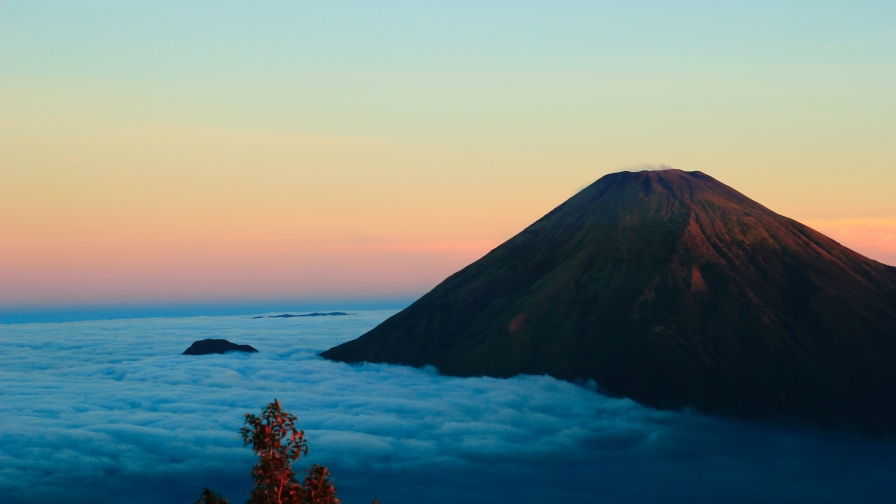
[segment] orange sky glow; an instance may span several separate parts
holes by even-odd
[[[3,4],[0,79],[0,305],[33,305],[339,298],[416,297],[512,236],[604,174],[664,164],[707,173],[779,213],[798,220],[879,261],[896,265],[896,77],[891,26],[867,7],[798,9],[776,4],[763,14],[746,6],[633,9],[609,3],[546,4],[509,15],[495,4],[478,5],[476,20],[452,4],[342,11],[326,4],[281,6],[275,14],[245,4],[216,9],[112,3],[99,12],[74,3],[55,12],[23,2]]]
[[[861,218],[826,220],[812,219],[803,219],[801,222],[826,235],[836,240],[842,244],[862,254],[885,264],[896,266],[896,216],[888,218]]]

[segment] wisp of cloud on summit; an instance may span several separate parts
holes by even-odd
[[[896,471],[896,443],[849,438],[840,435],[716,419],[695,413],[651,410],[626,399],[602,396],[586,384],[577,385],[542,376],[521,376],[510,379],[445,377],[433,370],[386,365],[350,365],[323,360],[316,353],[368,331],[394,311],[362,311],[346,317],[258,319],[237,316],[142,319],[3,325],[0,357],[0,500],[7,503],[44,502],[193,502],[205,485],[219,490],[233,502],[242,502],[250,485],[251,450],[243,447],[237,433],[245,412],[256,412],[276,397],[297,417],[311,444],[308,462],[328,465],[345,504],[379,499],[383,503],[512,502],[847,502],[860,490],[865,502],[889,502],[893,496],[892,479]],[[198,356],[180,355],[194,340],[219,337],[258,348],[259,353]]]

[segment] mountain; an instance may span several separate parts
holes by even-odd
[[[316,312],[307,314],[285,314],[268,316],[267,318],[284,318],[307,317],[337,316],[345,316],[350,314],[343,312],[327,312],[329,313]],[[256,318],[263,318],[261,317],[253,317]]]
[[[547,374],[567,381],[592,379],[604,390],[660,409],[690,407],[710,414],[790,421],[896,436],[896,268],[868,259],[804,225],[777,214],[703,173],[666,170],[616,173],[602,177],[514,237],[441,283],[419,300],[359,338],[323,352],[325,358],[347,362],[382,362],[416,366],[433,365],[446,375],[510,377],[519,374]]]
[[[203,339],[195,342],[181,355],[194,355],[223,354],[229,352],[236,351],[240,352],[253,353],[258,352],[255,348],[249,345],[243,345],[235,344],[223,339]]]

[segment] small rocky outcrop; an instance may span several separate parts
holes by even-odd
[[[223,339],[205,339],[194,342],[187,350],[183,351],[183,355],[195,355],[222,354],[234,351],[250,353],[257,353],[256,349],[249,345],[241,345],[235,344]]]

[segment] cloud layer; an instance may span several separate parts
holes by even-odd
[[[589,388],[535,375],[506,379],[445,377],[432,370],[383,365],[355,366],[321,360],[316,353],[365,332],[393,312],[371,311],[349,317],[253,320],[248,317],[203,317],[6,325],[1,328],[0,499],[4,502],[192,502],[204,486],[216,488],[235,503],[244,501],[253,457],[237,437],[244,412],[257,412],[275,397],[297,416],[311,443],[309,461],[330,466],[345,504],[380,498],[383,503],[512,502],[844,502],[860,496],[863,502],[887,502],[893,496],[892,479],[896,473],[896,444],[719,420],[688,412],[661,412],[639,406],[630,400],[604,397]],[[208,336],[254,346],[260,353],[199,356],[179,355],[194,341]]]

